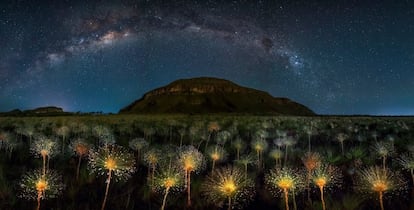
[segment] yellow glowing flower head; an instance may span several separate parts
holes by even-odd
[[[188,146],[181,149],[178,159],[178,162],[181,166],[184,171],[195,172],[199,171],[204,168],[205,164],[204,157],[201,152],[200,152],[195,148],[192,146]]]
[[[19,197],[21,197],[30,200],[36,200],[41,192],[41,198],[44,199],[50,198],[54,198],[61,194],[64,187],[61,177],[58,173],[52,170],[48,170],[48,171],[44,176],[41,170],[37,170],[26,173],[23,177],[19,185],[21,190]]]
[[[392,171],[388,169],[384,170],[382,167],[374,166],[369,167],[359,171],[356,184],[355,183],[355,188],[361,191],[372,192],[379,193],[379,192],[383,193],[396,190],[403,189],[405,183],[402,178],[400,174]]]
[[[88,166],[91,171],[103,175],[109,172],[113,173],[116,178],[120,180],[123,179],[128,179],[135,171],[134,163],[135,165],[135,159],[133,155],[123,149],[122,147],[114,145],[110,145],[112,146],[102,147],[91,151],[88,158]]]
[[[225,167],[219,168],[212,173],[207,176],[206,181],[202,184],[201,189],[203,195],[207,198],[213,203],[220,205],[225,201],[230,198],[235,205],[244,205],[240,202],[245,202],[250,200],[254,194],[254,186],[253,182],[250,178],[245,176],[243,170],[229,166]]]
[[[315,185],[320,188],[324,188],[332,186],[339,186],[342,178],[342,174],[339,168],[330,165],[322,164],[321,166],[317,167],[314,171],[312,180]]]
[[[267,187],[272,193],[277,195],[278,194],[284,190],[289,190],[287,191],[295,190],[295,192],[298,192],[304,189],[304,179],[301,172],[299,170],[290,168],[288,167],[281,168],[283,169],[277,168],[272,170],[267,174],[265,176],[265,182]]]

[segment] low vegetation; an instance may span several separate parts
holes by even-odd
[[[413,193],[414,117],[315,117],[212,115],[103,115],[99,116],[9,117],[0,117],[0,205],[0,209],[205,209],[380,209],[414,209]]]

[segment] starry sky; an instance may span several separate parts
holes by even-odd
[[[319,114],[414,115],[414,2],[409,0],[383,1],[353,0],[324,1],[238,0],[231,1],[217,0],[165,0],[107,1],[101,0],[79,1],[24,1],[6,0],[0,2],[0,112],[15,109],[30,109],[42,106],[58,106],[67,111],[79,111],[84,112],[99,111],[116,113],[121,109],[154,88],[166,85],[177,79],[206,76],[224,78],[241,85],[265,91],[276,97],[286,97],[303,104]]]

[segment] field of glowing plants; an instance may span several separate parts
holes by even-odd
[[[0,209],[87,209],[127,210],[134,209],[311,209],[319,210],[384,209],[414,209],[414,119],[409,117],[279,117],[257,116],[147,116],[110,115],[104,116],[28,117],[0,117]]]

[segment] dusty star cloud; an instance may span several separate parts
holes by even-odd
[[[69,111],[93,111],[116,112],[148,91],[178,79],[205,76],[224,78],[243,85],[266,91],[277,97],[287,97],[305,105],[320,114],[367,114],[414,115],[414,98],[412,94],[414,86],[414,53],[414,18],[413,3],[409,2],[367,4],[359,1],[344,1],[333,4],[316,1],[234,1],[230,2],[216,1],[187,1],[161,2],[151,1],[52,1],[26,2],[2,1],[0,12],[0,54],[0,111],[8,111],[15,108],[24,109],[50,105],[60,106]]]

